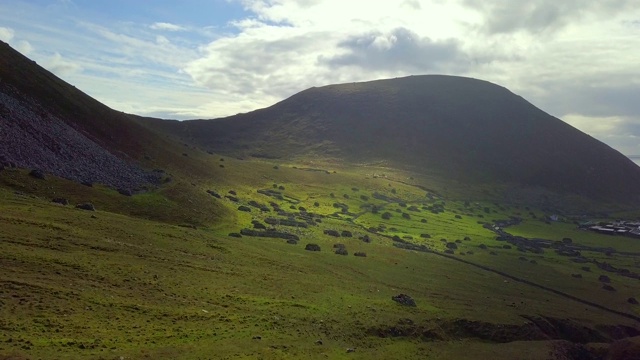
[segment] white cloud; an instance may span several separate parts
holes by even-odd
[[[610,0],[606,1],[594,0],[565,0],[561,1],[551,0],[517,1],[491,0],[478,1],[474,0],[462,0],[463,4],[482,13],[482,21],[479,25],[482,30],[490,34],[509,33],[516,31],[523,31],[538,34],[557,31],[573,23],[584,20],[591,22],[596,22],[601,19],[611,17],[628,10],[638,6],[635,0]]]
[[[170,42],[166,37],[159,35],[157,36],[156,37],[156,43],[160,45],[166,45],[170,44]]]
[[[0,40],[8,43],[9,42],[13,39],[15,33],[13,29],[5,27],[0,27]]]
[[[55,74],[59,76],[63,76],[68,75],[72,73],[78,72],[82,70],[81,66],[69,60],[63,58],[59,53],[56,53],[51,57],[44,63],[44,67]]]
[[[27,41],[23,40],[20,40],[12,44],[13,47],[21,53],[26,56],[30,55],[34,49],[32,45]]]
[[[163,22],[156,22],[149,26],[151,29],[156,30],[170,31],[172,32],[179,31],[183,31],[188,30],[184,27],[179,25]]]
[[[640,123],[635,119],[629,117],[613,116],[606,117],[586,116],[578,114],[568,114],[562,118],[565,122],[605,143],[615,143],[617,150],[626,155],[640,155]]]
[[[49,63],[68,81],[116,109],[150,115],[207,118],[229,115],[268,106],[308,87],[417,74],[438,73],[476,77],[497,83],[524,97],[535,105],[612,145],[631,149],[631,141],[640,137],[640,74],[637,70],[637,60],[640,56],[640,9],[636,0],[533,0],[529,1],[415,0],[228,0],[244,7],[249,12],[227,24],[220,24],[199,28],[166,22],[104,22],[86,15],[76,6],[48,8],[39,14],[37,5],[21,3],[22,9],[0,4],[0,38],[11,38],[11,45],[40,63]],[[54,10],[59,11],[55,17],[48,13]]]
[[[256,15],[234,22],[240,33],[221,37],[202,47],[202,56],[183,68],[199,84],[221,94],[225,93],[243,101],[228,104],[226,113],[231,114],[247,110],[246,105],[255,108],[267,106],[305,88],[339,82],[347,82],[438,71],[450,72],[466,62],[460,48],[461,43],[451,38],[464,28],[454,21],[444,20],[447,14],[460,7],[454,4],[433,4],[427,9],[419,3],[401,0],[378,2],[355,0],[347,2],[340,0],[312,1],[274,1],[244,0],[242,4]],[[471,12],[462,10],[458,13],[463,17]]]

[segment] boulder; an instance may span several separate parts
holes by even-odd
[[[30,171],[29,175],[37,179],[44,180],[45,178],[44,172],[40,170],[36,169],[34,169]]]
[[[353,235],[350,231],[344,230],[341,232],[341,236],[344,237],[352,237]]]
[[[242,205],[238,207],[239,212],[240,211],[247,212],[251,212],[251,208],[247,206]]]
[[[65,198],[53,198],[51,202],[63,205],[68,205],[69,203],[69,201]]]
[[[289,245],[290,244],[296,245],[298,242],[297,240],[293,239],[289,239],[286,241]]]
[[[600,275],[598,279],[601,282],[606,283],[610,283],[611,281],[609,277],[605,275]]]
[[[238,238],[242,238],[242,235],[239,233],[229,233],[228,236]]]
[[[367,254],[364,252],[356,252],[355,251],[354,256],[359,257],[367,257]]]
[[[77,210],[78,209],[90,211],[95,211],[95,208],[93,204],[89,203],[84,203],[76,205]]]
[[[327,235],[336,237],[340,237],[340,233],[339,232],[335,230],[330,230],[328,229],[323,231],[323,233]]]
[[[638,300],[633,297],[630,297],[627,301],[628,303],[633,305],[637,305],[639,304]]]
[[[604,285],[603,285],[602,289],[609,291],[616,291],[616,289],[610,285],[606,284]]]
[[[217,191],[211,190],[207,190],[207,193],[216,198],[221,199],[221,195],[216,192]]]
[[[129,189],[118,189],[118,193],[125,196],[132,196],[133,194],[133,192]]]
[[[400,295],[392,296],[392,300],[402,305],[407,306],[415,307],[417,306],[414,300],[409,295],[405,294],[398,294]]]

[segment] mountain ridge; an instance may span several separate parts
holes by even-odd
[[[640,168],[614,149],[537,108],[524,99],[501,86],[477,79],[439,75],[422,75],[401,78],[315,87],[305,90],[267,108],[219,119],[163,122],[149,121],[147,125],[166,133],[177,134],[182,140],[192,142],[211,151],[239,156],[250,156],[286,160],[308,156],[343,159],[352,162],[388,161],[397,166],[407,166],[425,171],[438,172],[461,179],[466,177],[486,181],[503,181],[543,187],[562,192],[571,192],[593,198],[640,201],[640,192],[634,184],[640,180]]]

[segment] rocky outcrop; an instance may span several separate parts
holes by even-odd
[[[398,294],[400,295],[392,296],[392,300],[400,304],[405,306],[416,307],[416,304],[413,298],[406,294]]]
[[[159,176],[150,172],[146,172],[134,165],[116,156],[50,112],[35,99],[19,91],[5,83],[0,83],[0,119],[0,162],[23,168],[36,169],[30,174],[39,179],[43,178],[45,173],[83,183],[101,183],[117,189],[138,189],[145,184],[158,182]]]

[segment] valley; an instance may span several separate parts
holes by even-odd
[[[565,359],[625,359],[625,354],[640,354],[640,252],[639,239],[588,231],[579,224],[640,220],[640,168],[618,152],[537,108],[501,86],[470,78],[429,75],[311,88],[264,109],[221,119],[176,122],[130,115],[106,107],[2,43],[0,49],[0,270],[0,359],[468,359]]]
[[[9,188],[2,191],[2,302],[4,338],[0,339],[0,352],[16,357],[103,358],[209,358],[435,358],[463,356],[463,349],[474,349],[480,358],[537,358],[549,352],[589,351],[604,354],[609,343],[617,344],[638,335],[639,306],[628,301],[639,296],[637,279],[600,269],[594,261],[637,272],[636,239],[603,235],[580,230],[569,218],[550,223],[542,209],[492,200],[470,201],[453,196],[452,185],[398,171],[371,167],[324,167],[326,171],[306,171],[305,166],[216,156],[204,153],[199,156],[226,181],[194,183],[202,201],[220,202],[230,216],[210,226],[162,223],[122,214],[126,207],[109,212],[109,201],[151,201],[161,190],[129,197],[116,193],[107,200],[99,200],[109,190],[93,188],[66,206],[50,202],[52,194],[64,196],[62,182],[32,178],[25,171],[10,169],[0,172],[0,180]],[[494,227],[516,217],[520,221],[503,229],[517,237],[546,239],[551,246],[541,249],[518,247],[498,238]],[[566,237],[573,246],[584,246],[578,259],[557,254]],[[391,296],[407,293],[418,305],[410,308],[392,301]],[[74,209],[74,203],[96,202],[96,212]],[[261,235],[269,230],[295,238],[230,235],[252,233]],[[596,245],[610,248],[608,255],[591,248]],[[317,244],[320,251],[305,251],[306,244]],[[261,176],[244,179],[250,169]],[[335,254],[338,248],[346,249],[346,255]]]

